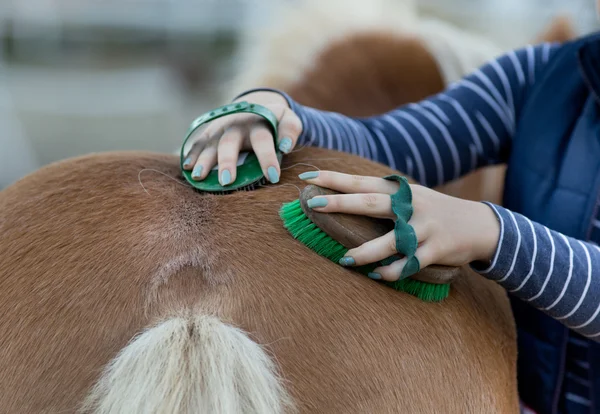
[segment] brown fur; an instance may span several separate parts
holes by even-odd
[[[442,90],[444,83],[434,58],[425,48],[420,39],[407,36],[401,37],[384,33],[366,33],[348,37],[332,44],[321,53],[311,69],[304,73],[301,81],[286,88],[289,94],[301,103],[319,109],[339,112],[351,116],[367,116],[380,114],[395,108],[398,104],[417,101]]]
[[[536,38],[534,41],[535,43],[548,42],[566,42],[572,40],[577,37],[577,33],[571,18],[566,15],[558,15],[548,24]]]
[[[304,161],[325,168],[351,173],[390,174],[389,168],[345,154],[306,147],[285,159],[281,185],[224,196],[199,194],[182,183],[176,157],[147,153],[108,153],[66,160],[46,167],[0,192],[0,314],[0,413],[73,413],[106,363],[141,329],[170,315],[208,312],[248,331],[257,342],[269,346],[302,413],[517,413],[515,330],[506,294],[500,287],[465,268],[453,287],[448,300],[432,305],[379,284],[316,255],[287,234],[277,214],[280,204],[298,198],[299,174],[307,167],[292,165]]]

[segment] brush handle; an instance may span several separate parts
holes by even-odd
[[[308,208],[307,201],[316,196],[332,195],[341,193],[314,185],[308,185],[302,191],[299,199],[304,214],[321,230],[348,249],[352,249],[358,247],[366,242],[382,236],[394,230],[394,222],[391,220],[374,218],[366,216],[340,213],[321,213]],[[460,267],[453,267],[437,265],[431,265],[421,270],[410,278],[423,282],[435,284],[445,284],[450,283],[459,275]]]

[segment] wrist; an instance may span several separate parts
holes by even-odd
[[[475,202],[476,205],[473,220],[477,227],[476,239],[474,244],[472,262],[476,262],[487,263],[491,262],[497,250],[500,237],[500,223],[498,218],[492,208],[485,203],[481,202]]]

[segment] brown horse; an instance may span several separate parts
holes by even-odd
[[[427,303],[378,283],[316,255],[285,232],[277,212],[282,203],[298,198],[298,174],[309,169],[303,163],[354,174],[384,175],[393,172],[386,167],[348,154],[305,147],[284,158],[281,184],[223,196],[201,194],[187,186],[179,176],[177,157],[150,153],[105,153],[67,160],[49,165],[0,192],[0,363],[0,413],[66,413],[81,410],[99,413],[277,413],[294,411],[310,413],[509,413],[518,411],[515,332],[506,294],[500,287],[464,267],[452,287],[450,297],[441,303]]]
[[[337,152],[304,148],[285,158],[283,184],[225,196],[202,195],[188,188],[180,178],[175,157],[144,153],[118,153],[93,155],[51,164],[0,192],[0,362],[0,413],[58,413],[84,411],[103,413],[275,413],[291,411],[322,413],[404,412],[417,413],[505,413],[518,411],[515,369],[516,354],[514,326],[506,295],[499,287],[463,267],[447,301],[432,305],[378,284],[318,256],[286,234],[276,213],[281,203],[297,198],[298,175],[308,164],[355,174],[387,174],[392,171],[378,164]],[[354,115],[376,113],[397,104],[417,100],[442,89],[441,77],[430,53],[416,38],[387,39],[377,34],[336,45],[321,56],[319,65],[289,91],[301,102]],[[378,77],[360,76],[373,71],[356,60],[358,51],[384,62]],[[335,70],[341,58],[354,62],[350,72]],[[390,50],[396,50],[404,58],[390,59]]]
[[[506,413],[518,411],[515,369],[516,354],[514,326],[506,295],[500,288],[464,267],[446,302],[429,304],[369,280],[320,257],[287,235],[276,213],[281,203],[296,198],[304,163],[355,174],[390,174],[389,168],[345,154],[306,147],[285,158],[283,184],[225,196],[198,194],[181,181],[175,157],[144,153],[108,153],[66,160],[43,168],[0,193],[0,363],[0,413],[58,413],[84,411],[103,413],[277,413],[291,411],[322,413],[466,413]],[[291,88],[290,93],[303,103],[353,115],[376,113],[439,91],[444,86],[433,57],[417,38],[391,38],[375,34],[337,44],[321,56],[316,68]],[[356,54],[365,53],[373,59],[366,67]],[[349,71],[340,71],[340,62],[351,63]]]

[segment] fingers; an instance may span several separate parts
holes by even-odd
[[[195,131],[193,135],[189,139],[195,141],[186,156],[183,165],[184,170],[191,170],[193,167],[192,176],[195,179],[200,176],[204,177],[208,174],[207,170],[207,166],[198,159],[200,155],[212,142],[217,140],[221,135],[226,124],[222,117],[209,123],[202,129]],[[214,162],[208,169],[212,168],[216,162],[216,157]]]
[[[213,139],[217,139],[221,137],[227,129],[234,127],[247,126],[258,119],[257,115],[245,113],[229,115],[214,120],[208,123],[200,135],[198,140],[207,141]]]
[[[265,126],[264,123],[259,123],[252,126],[250,133],[250,143],[253,151],[256,155],[258,159],[264,174],[272,184],[279,182],[281,172],[279,163],[277,159],[272,131]],[[281,106],[275,106],[270,109],[279,118],[278,129],[278,134],[280,138],[278,144],[280,150],[285,153],[289,153],[294,148],[301,130],[301,120],[289,108]]]
[[[206,177],[217,162],[217,141],[213,140],[206,145],[201,152],[196,161],[193,168],[191,176],[193,180],[199,181],[205,179]]]
[[[264,174],[271,183],[276,183],[279,181],[280,173],[280,167],[276,155],[273,136],[270,130],[263,126],[256,125],[250,130],[250,140],[252,148],[258,159]]]
[[[225,186],[234,182],[237,176],[237,164],[240,150],[246,146],[256,154],[264,174],[271,183],[278,183],[280,175],[280,168],[276,154],[273,134],[264,121],[259,116],[252,114],[237,114],[220,118],[208,123],[192,146],[183,163],[183,169],[192,171],[192,179],[201,180],[206,177],[215,164],[219,164],[219,182]],[[279,120],[278,127],[278,133],[281,138],[278,144],[282,152],[289,153],[295,145],[302,128],[300,119],[287,106],[275,105],[269,108]]]
[[[392,210],[391,202],[391,198],[388,194],[378,193],[362,193],[357,194],[345,194],[322,196],[314,197],[307,202],[308,207],[317,211],[327,213],[336,212],[349,214],[364,215],[377,218],[386,218],[393,219],[396,217]]]
[[[235,126],[227,129],[218,143],[217,148],[217,160],[219,168],[219,182],[224,186],[228,185],[236,180],[237,172],[237,163],[240,151],[244,138],[244,129]],[[212,164],[209,168],[213,168]]]
[[[349,250],[344,257],[340,261],[341,266],[361,266],[367,264],[376,262],[385,259],[398,253],[396,249],[396,244],[393,230],[385,235],[369,241],[354,249]]]
[[[399,184],[396,182],[377,177],[352,175],[330,171],[311,171],[299,175],[300,178],[310,183],[344,193],[375,193],[392,194],[399,190]]]
[[[394,255],[399,255],[396,246],[395,232],[392,230],[383,236],[369,241],[354,249],[350,249],[340,261],[340,264],[344,266],[360,266],[380,261]],[[429,229],[424,225],[418,222],[409,222],[412,226],[416,235],[418,243],[424,243],[429,236]]]
[[[205,146],[205,143],[201,141],[196,141],[192,146],[187,154],[185,159],[183,165],[184,170],[191,170],[194,166],[200,154]]]
[[[279,141],[278,146],[279,150],[286,154],[290,153],[295,146],[298,138],[302,131],[302,123],[298,116],[290,109],[286,107],[283,111],[283,114],[280,120],[278,128]]]
[[[382,280],[391,282],[407,278],[413,275],[419,271],[430,265],[434,262],[434,249],[426,243],[418,248],[414,256],[418,261],[412,260],[405,257],[394,262],[386,266],[378,267],[369,273],[369,277],[375,280]]]

